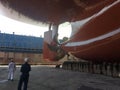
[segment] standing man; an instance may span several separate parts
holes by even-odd
[[[8,80],[9,80],[13,81],[14,77],[14,73],[16,69],[16,65],[13,60],[12,58],[10,62],[8,65]]]
[[[23,90],[27,90],[27,88],[29,77],[29,72],[31,71],[31,67],[29,63],[28,64],[29,60],[30,59],[26,58],[24,60],[25,62],[21,67],[20,71],[21,73],[20,79],[18,85],[18,90],[22,90],[21,89],[24,82]]]

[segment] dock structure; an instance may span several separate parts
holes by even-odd
[[[30,57],[28,58],[32,59],[32,63],[34,63],[36,60],[36,64],[42,57],[42,53],[43,43],[43,38],[41,37],[30,36],[20,35],[15,35],[14,33],[12,34],[0,33],[0,64],[4,64],[8,63],[9,59],[11,59],[11,58],[15,60],[15,62],[19,64],[22,63],[23,58],[26,57]]]

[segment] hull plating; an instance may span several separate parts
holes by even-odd
[[[62,47],[69,52],[75,56],[79,58],[85,59],[88,60],[108,61],[119,61],[120,59],[120,11],[119,13],[120,5],[120,1],[117,1],[106,7],[96,14],[86,19],[86,21],[83,25],[79,25],[81,22],[73,22],[72,26],[73,28],[73,33],[70,39],[67,43],[64,43]],[[78,24],[77,26],[76,23]],[[82,27],[79,27],[80,26]]]

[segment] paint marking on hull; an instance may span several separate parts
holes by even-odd
[[[103,8],[100,12],[96,13],[90,17],[87,18],[79,21],[73,22],[71,23],[72,27],[72,30],[71,37],[75,35],[80,29],[80,28],[86,24],[88,22],[94,18],[98,17],[99,16],[105,12],[113,6],[117,4],[118,3],[120,3],[120,0],[118,0],[116,1],[110,5]]]
[[[105,39],[113,36],[120,33],[120,28],[118,29],[103,35],[99,36],[98,37],[87,40],[78,42],[71,42],[66,44],[65,46],[69,47],[76,46],[86,45],[91,43]]]

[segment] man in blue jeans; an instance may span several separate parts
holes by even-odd
[[[29,77],[29,72],[31,71],[31,67],[29,63],[27,62],[29,61],[28,58],[25,58],[24,60],[25,62],[21,67],[20,71],[21,73],[20,79],[18,85],[18,90],[22,90],[21,89],[24,82],[23,90],[27,90],[27,88]]]

